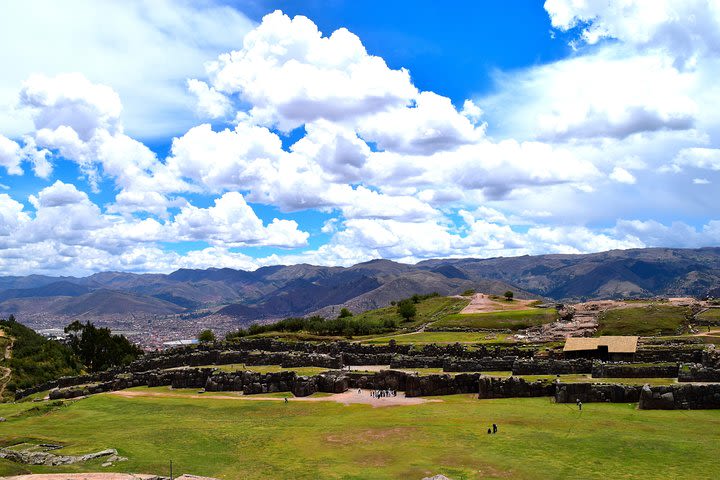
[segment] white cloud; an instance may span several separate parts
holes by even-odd
[[[197,111],[203,116],[211,118],[218,118],[223,117],[228,114],[231,108],[231,103],[228,98],[203,82],[196,79],[189,79],[187,82],[188,90],[197,97]]]
[[[298,225],[295,221],[274,219],[266,228],[251,208],[245,201],[242,195],[236,192],[230,192],[215,200],[214,206],[204,209],[189,205],[185,207],[175,216],[172,228],[176,235],[178,240],[201,240],[232,247],[255,245],[266,245],[290,248],[299,247],[306,245],[309,234],[298,230]]]
[[[676,58],[678,66],[692,66],[700,55],[720,55],[720,5],[712,0],[628,0],[618,1],[594,0],[547,0],[544,5],[550,16],[553,27],[564,30],[580,26],[582,39],[589,44],[594,44],[605,38],[614,38],[642,49],[661,49],[670,53]]]
[[[409,104],[417,92],[406,70],[391,70],[382,58],[369,55],[357,36],[342,28],[324,38],[313,22],[301,15],[292,19],[278,11],[264,17],[261,24],[244,38],[242,49],[222,55],[208,66],[210,85],[218,91],[229,95],[235,94],[253,106],[249,113],[257,122],[267,125],[278,125],[281,130],[289,131],[303,124],[321,119],[340,121]]]
[[[615,167],[611,173],[609,174],[609,178],[617,182],[631,185],[636,183],[636,179],[635,176],[625,169],[621,167]]]
[[[20,165],[21,163],[21,148],[17,143],[0,134],[0,166],[4,167],[9,175],[21,175],[23,171]]]
[[[213,130],[211,124],[196,125],[173,139],[169,156],[162,158],[125,128],[138,130],[137,109],[115,82],[87,73],[33,76],[24,84],[20,98],[35,124],[25,136],[0,137],[0,166],[17,175],[29,164],[37,176],[49,179],[64,157],[76,163],[96,190],[112,181],[115,201],[98,207],[78,185],[56,182],[30,198],[34,213],[7,195],[0,198],[0,269],[15,272],[44,271],[86,272],[99,270],[168,271],[181,266],[234,266],[248,269],[270,264],[302,262],[345,265],[378,257],[407,261],[436,257],[516,255],[553,252],[573,253],[661,244],[696,245],[717,243],[717,226],[710,220],[696,228],[681,224],[662,225],[651,220],[660,209],[666,218],[691,214],[711,220],[717,195],[712,190],[692,186],[716,180],[710,170],[720,170],[716,135],[720,117],[711,107],[720,97],[716,80],[720,62],[702,52],[693,68],[677,69],[664,49],[642,44],[620,32],[609,35],[620,40],[577,51],[574,57],[497,76],[497,93],[484,99],[467,100],[457,109],[449,98],[415,88],[408,71],[390,69],[381,58],[369,55],[358,38],[343,28],[325,37],[309,19],[272,13],[242,41],[226,48],[220,34],[198,50],[234,51],[209,64],[207,71],[176,78],[176,69],[148,80],[145,105],[169,105],[155,88],[172,76],[171,96],[192,114],[194,94],[198,113],[209,118],[233,119],[229,128]],[[307,248],[317,228],[331,239],[316,249],[251,258],[247,247]],[[284,215],[285,211],[315,210],[332,217],[321,227],[307,228]],[[575,1],[580,10],[563,13],[556,2],[556,27],[565,29],[599,5]],[[197,31],[223,24],[219,18],[186,18],[196,7],[182,3],[176,21],[196,22]],[[271,205],[279,218],[259,217],[252,204]],[[208,243],[182,255],[166,244]],[[167,25],[167,4],[145,7]],[[608,21],[602,13],[591,25]]]
[[[667,130],[688,130],[695,126],[698,108],[693,96],[697,78],[693,72],[678,72],[664,57],[651,55],[643,56],[629,55],[620,49],[608,47],[590,55],[580,56],[510,74],[498,74],[496,80],[500,93],[479,101],[491,113],[489,123],[500,122],[508,134],[533,136],[551,142],[576,139],[615,138],[622,139],[634,134]]]
[[[686,148],[679,151],[673,160],[670,166],[670,170],[678,172],[687,167],[694,168],[720,171],[720,149],[714,148],[692,147],[694,148]]]
[[[414,105],[410,107],[401,106],[382,112],[367,116],[360,120],[358,130],[365,139],[377,143],[378,147],[388,151],[411,154],[430,154],[440,151],[452,150],[460,146],[478,142],[484,136],[484,128],[476,128],[468,118],[456,110],[449,98],[438,95],[432,92],[421,92],[415,99]],[[477,114],[476,107],[468,106],[473,112],[471,116]]]
[[[203,63],[217,55],[241,45],[243,37],[253,26],[251,21],[232,7],[219,5],[212,1],[129,0],[120,3],[110,2],[36,0],[32,2],[4,3],[0,9],[0,52],[2,76],[0,80],[0,131],[14,138],[28,132],[32,124],[29,117],[14,109],[19,84],[33,73],[41,72],[49,76],[70,72],[80,72],[92,81],[112,86],[124,99],[127,134],[142,138],[157,138],[178,133],[193,125],[192,96],[186,91],[186,79],[196,78],[204,72]]]

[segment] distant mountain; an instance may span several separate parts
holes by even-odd
[[[87,287],[64,280],[50,283],[39,287],[19,289],[11,289],[0,291],[0,302],[10,299],[15,298],[48,297],[62,296],[75,297],[91,292]]]
[[[559,300],[575,300],[595,298],[612,298],[638,296],[704,296],[713,288],[720,287],[720,248],[682,249],[651,248],[645,249],[618,250],[584,255],[549,255],[483,259],[430,260],[418,263],[416,267],[432,270],[451,265],[465,272],[473,279],[495,279],[504,281],[536,294]]]
[[[106,315],[129,314],[139,314],[168,315],[182,312],[184,308],[172,303],[152,297],[142,296],[104,289],[101,289],[88,294],[68,300],[57,306],[55,313],[72,317],[84,316],[88,317]]]
[[[182,269],[167,275],[104,272],[82,278],[37,276],[19,277],[0,277],[0,315],[11,313],[68,319],[105,317],[162,316],[188,313],[190,318],[209,314],[243,323],[319,313],[331,317],[344,307],[359,311],[386,306],[392,301],[420,293],[458,294],[468,289],[498,294],[510,289],[520,298],[544,298],[558,300],[580,300],[598,298],[665,296],[703,296],[720,290],[720,248],[686,249],[658,249],[615,250],[583,255],[549,255],[480,259],[434,259],[411,265],[385,260],[375,260],[348,267],[327,267],[304,264],[266,267],[251,272],[226,268],[201,269]]]

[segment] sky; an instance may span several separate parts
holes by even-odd
[[[230,267],[249,270],[276,264],[350,265],[377,258],[413,263],[427,258],[512,256],[553,253],[582,253],[644,247],[720,246],[720,0],[639,0],[455,1],[242,1],[29,1],[3,2],[0,6],[0,261],[0,275],[87,275],[98,271],[170,272],[180,268]]]

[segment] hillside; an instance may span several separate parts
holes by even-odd
[[[27,327],[16,321],[8,320],[0,320],[0,345],[2,349],[0,356],[0,366],[5,374],[9,373],[9,377],[4,380],[2,385],[5,396],[17,389],[24,388],[66,375],[75,375],[81,372],[81,366],[68,347],[56,342],[48,340]]]
[[[243,324],[286,317],[317,314],[332,318],[342,307],[357,312],[388,306],[391,301],[418,293],[457,294],[469,289],[497,295],[511,289],[520,298],[578,301],[603,298],[671,296],[703,296],[720,288],[720,248],[698,249],[639,249],[579,255],[549,255],[480,259],[440,259],[423,261],[415,265],[403,264],[387,260],[375,260],[348,267],[327,267],[304,264],[266,267],[251,271],[217,268],[204,270],[182,269],[169,274],[137,274],[117,272],[102,272],[84,278],[39,276],[15,277],[0,277],[0,314],[19,314],[28,319],[36,319],[59,318],[63,324],[69,319],[86,316],[101,316],[110,320],[132,316],[170,316],[185,312],[196,317],[211,314],[211,322],[223,319]]]

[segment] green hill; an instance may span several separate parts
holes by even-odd
[[[31,329],[14,320],[0,320],[0,328],[3,332],[1,348],[4,353],[10,344],[12,349],[0,359],[0,365],[4,370],[9,369],[10,373],[2,395],[6,398],[11,397],[15,390],[25,388],[66,375],[73,375],[81,373],[81,365],[69,348],[57,342],[48,340]]]
[[[659,335],[669,335],[677,333],[688,323],[688,319],[692,318],[691,310],[687,307],[652,304],[647,306],[631,308],[622,308],[606,311],[598,317],[599,324],[598,333],[602,335],[640,335],[644,336]]]

